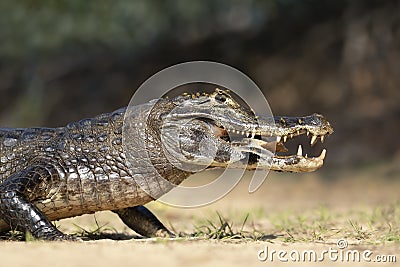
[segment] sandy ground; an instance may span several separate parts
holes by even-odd
[[[94,242],[90,241],[83,244],[49,243],[8,243],[2,245],[2,262],[8,266],[67,266],[71,267],[78,266],[257,266],[267,265],[280,266],[287,266],[288,262],[281,262],[277,259],[262,261],[258,260],[258,252],[268,246],[268,250],[283,250],[289,252],[295,249],[299,251],[314,250],[320,254],[324,250],[329,250],[330,245],[322,244],[297,244],[293,245],[273,244],[260,242],[233,244],[210,241],[194,241],[158,243],[131,241],[114,241],[104,240]],[[384,249],[371,246],[358,247],[360,251],[370,250],[377,254],[382,253],[398,254],[398,248],[390,247]],[[338,262],[329,261],[328,257],[324,262],[307,262],[307,266],[335,266]],[[397,266],[393,263],[380,263],[379,266]],[[374,266],[371,262],[363,262],[359,265]],[[340,262],[339,258],[339,263],[351,266],[355,263]],[[289,256],[284,257],[289,260]]]
[[[167,226],[173,227],[176,231],[193,232],[196,219],[207,218],[217,210],[226,217],[249,212],[252,222],[267,233],[271,226],[268,214],[287,210],[304,211],[323,205],[329,210],[344,212],[359,209],[372,209],[377,206],[382,206],[399,201],[400,184],[397,165],[392,165],[389,170],[386,166],[377,166],[342,172],[336,171],[334,175],[323,172],[308,174],[270,174],[267,180],[257,192],[251,194],[247,193],[248,179],[244,179],[230,194],[212,205],[195,209],[180,209],[154,203],[149,206]],[[313,250],[320,256],[324,250],[338,249],[336,242],[337,236],[331,240],[320,242],[302,242],[286,243],[281,240],[267,239],[263,241],[245,241],[191,240],[186,238],[173,240],[133,239],[121,241],[107,239],[87,241],[79,243],[18,242],[6,241],[1,243],[2,264],[10,266],[128,266],[239,266],[271,265],[271,255],[264,261],[260,261],[258,257],[265,257],[265,253],[261,253],[260,250],[287,252],[283,257],[290,261],[288,254],[295,249],[301,253],[305,250]],[[370,249],[369,258],[373,260],[376,255],[395,255],[400,262],[400,243],[372,244],[364,244],[352,239],[347,247],[361,253]],[[93,215],[87,215],[76,218],[67,219],[57,223],[64,232],[78,232],[76,224],[88,230],[94,229],[95,221]],[[97,222],[133,238],[135,234],[125,227],[113,213],[103,212],[95,214]],[[331,260],[325,253],[324,265],[336,265],[338,262]],[[279,260],[274,253],[273,265],[277,266],[289,264]],[[263,210],[266,215],[251,216],[258,210]],[[360,265],[370,266],[378,265],[366,262],[361,259]],[[396,266],[396,263],[379,263],[379,266]],[[321,265],[321,262],[308,262],[307,266]],[[201,183],[199,179],[208,179],[198,176],[192,183]],[[339,262],[342,264],[354,265],[354,263]]]

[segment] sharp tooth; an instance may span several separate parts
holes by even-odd
[[[255,132],[252,132],[251,134],[251,138],[254,138],[255,136]]]
[[[323,149],[319,157],[318,158],[322,160],[324,160],[324,159],[326,155],[326,149]]]
[[[307,135],[308,137],[310,133],[307,129]]]
[[[292,134],[294,133],[290,134],[290,138],[292,139],[294,135]]]
[[[297,135],[300,135],[300,131],[298,129],[297,131]]]
[[[281,140],[281,136],[277,136],[277,142],[280,142]]]
[[[302,147],[300,144],[298,147],[297,154],[298,156],[302,156]]]
[[[245,132],[243,131],[240,133],[243,135],[245,135]]]
[[[237,130],[236,129],[236,134],[240,135],[239,134],[241,133]]]
[[[321,141],[323,144],[325,136],[323,134],[321,137]]]
[[[311,139],[310,144],[313,145],[316,143],[317,137],[316,135],[313,135]]]
[[[305,158],[308,158],[308,156],[309,155],[305,154]]]
[[[287,140],[287,136],[284,136],[283,139],[285,143]]]

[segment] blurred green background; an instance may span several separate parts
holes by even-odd
[[[4,127],[61,126],[71,121],[111,111],[128,104],[130,97],[143,81],[163,68],[186,61],[199,60],[211,60],[231,65],[249,75],[263,91],[275,115],[306,115],[316,112],[324,114],[334,125],[335,133],[327,140],[328,154],[327,164],[333,166],[362,166],[366,164],[385,162],[400,163],[400,1],[363,0],[265,0],[241,1],[237,0],[167,1],[133,1],[27,0],[12,1],[2,0],[0,6],[0,125]]]

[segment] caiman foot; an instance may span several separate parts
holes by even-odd
[[[52,224],[38,207],[33,204],[32,200],[42,197],[46,195],[46,191],[41,189],[51,182],[52,175],[51,166],[45,165],[34,165],[18,173],[16,173],[10,177],[0,185],[0,217],[13,229],[30,232],[34,238],[49,241],[75,241],[79,239],[63,234]]]
[[[50,227],[46,226],[43,227],[34,232],[32,232],[32,234],[35,238],[39,240],[50,241],[82,241],[81,239],[74,236],[68,235],[63,233],[57,229],[52,225]]]
[[[154,234],[153,237],[168,238],[172,238],[176,237],[176,235],[170,231],[166,229],[161,229],[157,230]]]
[[[176,236],[176,235],[167,229],[157,218],[150,210],[143,206],[134,206],[136,207],[131,207],[123,209],[115,210],[113,211],[118,214],[121,219],[126,225],[137,233],[143,236],[148,237],[153,237],[172,238]]]

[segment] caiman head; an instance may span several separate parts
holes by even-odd
[[[159,102],[156,106],[161,107],[157,112],[161,126],[159,133],[164,152],[168,158],[184,169],[191,171],[207,168],[223,167],[244,168],[250,170],[257,169],[269,169],[277,171],[302,172],[314,171],[322,166],[327,152],[324,148],[318,157],[309,157],[303,152],[303,148],[299,144],[297,152],[287,155],[279,154],[287,151],[284,143],[289,139],[295,139],[302,135],[308,135],[312,146],[319,140],[324,141],[325,137],[333,132],[333,129],[327,120],[321,115],[317,114],[301,117],[269,117],[255,114],[250,108],[239,104],[228,90],[217,89],[212,94],[187,94]]]

